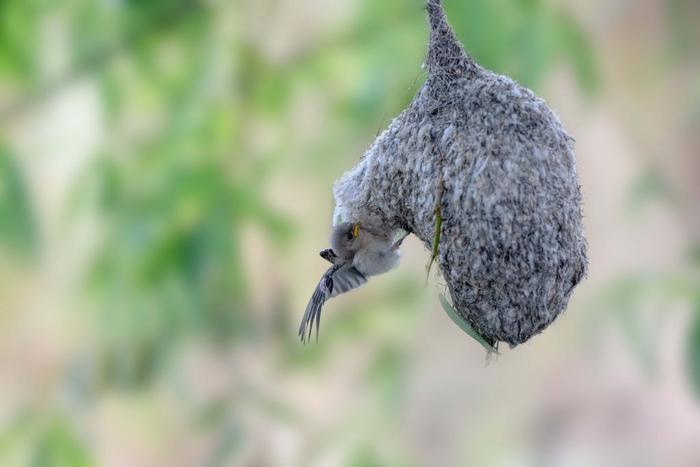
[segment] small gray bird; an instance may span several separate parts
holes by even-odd
[[[316,326],[316,339],[318,340],[321,313],[324,303],[331,298],[356,288],[367,282],[369,276],[381,274],[390,270],[398,265],[400,257],[399,247],[408,234],[403,235],[399,240],[393,241],[390,236],[377,231],[359,223],[341,223],[334,227],[330,241],[332,248],[321,251],[319,255],[333,264],[322,277],[313,294],[303,316],[299,330],[299,336],[302,342],[308,342],[315,322]]]

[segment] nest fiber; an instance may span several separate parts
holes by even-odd
[[[431,31],[427,56],[428,78],[410,105],[390,125],[371,146],[359,163],[336,182],[334,189],[336,204],[335,221],[364,222],[391,232],[411,231],[432,251],[438,214],[442,221],[437,260],[457,312],[492,345],[501,341],[516,346],[543,330],[565,309],[570,295],[587,270],[586,244],[582,228],[581,195],[577,177],[572,139],[543,100],[509,78],[489,71],[476,64],[456,39],[438,0],[428,0],[427,9]]]

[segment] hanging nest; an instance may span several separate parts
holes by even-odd
[[[427,80],[410,105],[378,137],[357,165],[338,180],[334,188],[336,207],[334,221],[365,222],[397,234],[403,231],[414,233],[431,252],[436,247],[436,261],[446,281],[455,310],[492,346],[500,341],[516,346],[542,331],[565,309],[573,289],[585,275],[587,265],[585,240],[582,228],[581,199],[575,164],[573,140],[544,101],[509,78],[483,69],[467,55],[447,22],[439,0],[426,1],[431,32],[426,61],[428,72]]]

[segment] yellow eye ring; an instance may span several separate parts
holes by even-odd
[[[352,234],[355,238],[358,236],[359,232],[360,225],[359,224],[355,224],[352,229]]]

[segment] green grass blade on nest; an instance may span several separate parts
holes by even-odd
[[[475,340],[490,354],[500,355],[497,349],[486,341],[463,317],[452,307],[443,294],[440,294],[440,301],[443,308],[453,322],[463,330],[467,334]]]

